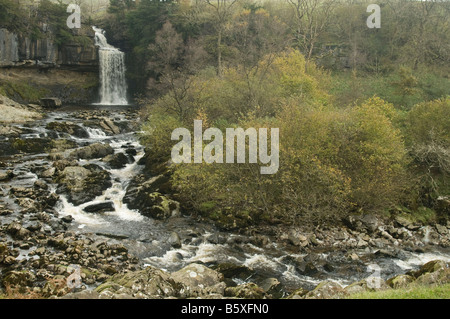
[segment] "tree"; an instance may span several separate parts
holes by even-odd
[[[162,28],[156,34],[154,43],[150,44],[148,48],[149,52],[149,61],[146,68],[152,73],[153,77],[150,78],[147,86],[154,95],[158,96],[166,93],[171,96],[175,103],[167,105],[168,109],[175,112],[180,120],[184,119],[186,115],[188,105],[184,100],[188,93],[192,81],[191,77],[200,69],[206,57],[206,52],[193,40],[188,40],[186,44],[183,40],[181,34],[178,33],[170,22],[166,21]]]
[[[220,77],[223,68],[222,65],[222,38],[225,31],[226,25],[230,20],[232,16],[233,12],[234,6],[239,0],[204,0],[213,9],[214,21],[214,25],[217,35],[217,71]]]
[[[308,65],[311,59],[316,45],[320,37],[330,22],[337,0],[286,0],[293,10],[294,14],[295,30],[294,29],[295,38],[299,46],[302,50],[306,58],[305,70],[308,70]]]

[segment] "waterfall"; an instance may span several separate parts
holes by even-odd
[[[100,104],[103,105],[128,105],[127,96],[127,89],[125,75],[124,53],[107,43],[107,40],[102,29],[94,27],[95,35],[95,42],[99,49],[100,75]]]

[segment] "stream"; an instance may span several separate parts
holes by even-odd
[[[264,236],[263,244],[258,245],[258,241],[250,236],[218,230],[212,225],[188,216],[173,217],[163,221],[150,218],[142,215],[136,210],[129,209],[123,201],[128,186],[132,177],[141,172],[144,167],[138,163],[144,155],[144,149],[138,139],[138,133],[129,131],[113,135],[98,127],[86,126],[86,119],[77,115],[83,108],[66,107],[46,114],[45,118],[28,125],[14,124],[21,132],[20,139],[45,138],[65,138],[78,147],[100,142],[108,144],[114,149],[115,154],[131,149],[135,151],[125,154],[132,157],[132,162],[127,164],[122,168],[113,169],[100,159],[79,159],[79,165],[96,164],[108,171],[111,177],[111,186],[92,200],[79,205],[73,205],[65,194],[61,194],[55,208],[61,217],[72,215],[73,221],[70,225],[70,230],[90,236],[105,238],[112,242],[122,243],[138,258],[143,266],[149,265],[171,272],[195,262],[211,266],[222,264],[230,264],[235,266],[231,277],[235,283],[254,282],[258,283],[267,278],[277,278],[280,282],[285,293],[301,287],[311,289],[323,280],[333,280],[344,286],[372,275],[377,271],[382,278],[386,279],[418,267],[431,260],[439,259],[450,262],[450,249],[437,246],[426,247],[420,251],[414,250],[396,249],[394,254],[378,253],[377,247],[354,248],[350,251],[340,249],[330,250],[322,250],[318,246],[314,254],[293,249],[271,236]],[[13,170],[14,177],[9,181],[0,183],[0,204],[14,211],[11,215],[0,216],[1,224],[10,223],[16,216],[17,205],[9,194],[10,187],[31,187],[39,178],[37,173],[52,167],[53,162],[45,152],[4,157],[0,159],[6,164],[3,170]],[[137,114],[126,113],[128,109],[96,106],[89,106],[89,110],[104,111],[113,122],[135,121]],[[83,137],[79,137],[46,129],[49,122],[69,122],[77,124],[88,134]],[[102,213],[87,213],[84,208],[105,202],[113,202],[113,209]],[[51,191],[55,193],[58,185],[49,184]],[[21,250],[21,258],[26,258],[27,250]],[[356,254],[359,258],[349,259],[350,254]],[[181,245],[173,245],[174,241],[179,241]]]

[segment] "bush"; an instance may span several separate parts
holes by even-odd
[[[412,169],[420,181],[421,193],[422,200],[428,205],[434,205],[434,201],[438,196],[450,194],[450,188],[449,178],[450,170],[450,97],[440,99],[415,105],[407,115],[406,124],[407,145],[415,165]]]
[[[396,112],[393,106],[376,97],[368,100],[361,105],[349,110],[349,121],[347,126],[343,128],[341,132],[345,137],[345,142],[341,144],[337,159],[339,166],[351,180],[351,200],[354,205],[365,210],[380,211],[390,208],[394,204],[402,200],[403,194],[408,187],[406,168],[408,164],[407,154],[404,146],[403,137],[399,129],[395,127],[393,123],[396,119]]]

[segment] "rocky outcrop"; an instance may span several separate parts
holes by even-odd
[[[0,123],[21,123],[38,119],[42,118],[42,113],[39,112],[31,108],[16,102],[0,94]]]
[[[103,193],[108,188],[112,185],[110,178],[110,174],[99,166],[94,164],[90,164],[83,166],[70,166],[66,167],[62,170],[57,178],[58,183],[57,194],[65,194],[70,202],[76,205],[80,205],[92,200]]]
[[[98,67],[98,54],[94,39],[94,32],[89,26],[83,26],[83,28],[75,34],[73,42],[67,42],[60,46],[55,43],[53,34],[48,30],[45,31],[46,37],[34,39],[28,36],[15,33],[3,28],[0,29],[0,67],[35,67],[44,68],[53,67],[76,68],[80,71],[86,72],[87,71],[96,72]],[[84,41],[78,41],[76,37],[83,37]],[[89,44],[87,43],[86,39],[90,39]]]
[[[88,26],[82,26],[81,30],[74,30],[71,40],[59,45],[55,42],[55,38],[50,30],[43,30],[44,37],[34,39],[22,34],[17,34],[6,29],[0,27],[0,87],[4,86],[9,96],[23,103],[39,103],[40,98],[43,106],[57,106],[61,103],[95,103],[98,90],[98,74],[99,70],[98,49],[95,45],[95,32]]]
[[[179,216],[180,214],[180,204],[176,201],[170,198],[169,195],[164,195],[160,190],[164,190],[168,180],[166,176],[162,175],[152,177],[148,179],[145,175],[139,175],[132,179],[123,201],[131,209],[137,209],[143,215],[158,219],[166,219],[170,217]]]

